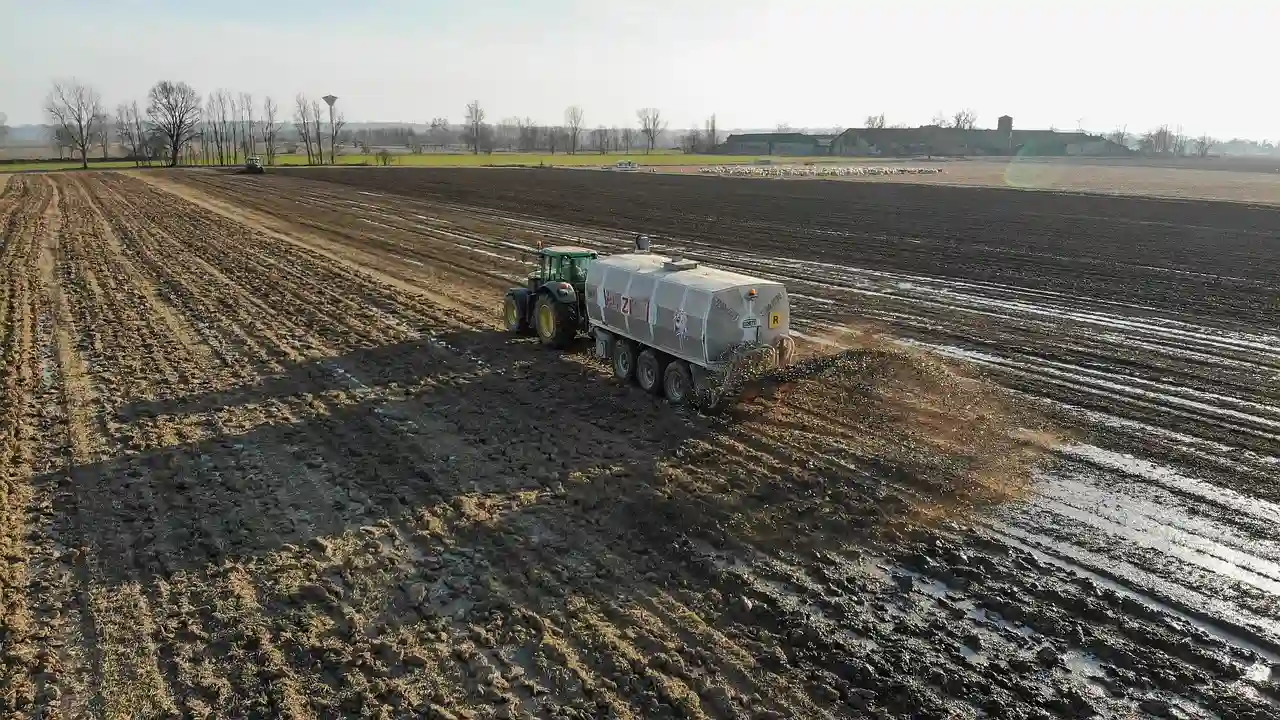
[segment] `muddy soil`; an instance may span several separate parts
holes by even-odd
[[[895,270],[852,240],[807,246],[807,234],[776,241],[695,233],[662,240],[670,250],[787,279],[803,334],[858,349],[822,375],[771,389],[714,418],[682,411],[611,380],[581,347],[558,355],[497,331],[497,298],[527,267],[523,252],[541,238],[619,249],[628,241],[604,222],[495,210],[505,199],[420,197],[304,179],[195,173],[16,176],[0,193],[0,349],[5,365],[2,422],[0,705],[6,715],[54,717],[1081,717],[1086,716],[1275,717],[1272,663],[1280,660],[1276,518],[1278,340],[1245,312],[1269,269],[1241,264],[1242,282],[1215,290],[1233,313],[1197,318],[1194,308],[1049,290],[1075,267],[1024,270],[1025,285],[961,277],[964,263]],[[1226,263],[1251,251],[1238,226],[1217,231]],[[918,347],[846,330],[851,318],[876,323]],[[604,218],[617,197],[585,192],[574,202]],[[520,192],[535,195],[567,173],[547,173]],[[1123,254],[1102,237],[1097,257]]]

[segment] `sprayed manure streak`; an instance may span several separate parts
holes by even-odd
[[[589,188],[573,173],[543,173],[513,200],[503,173],[322,171],[342,184],[268,175],[249,184],[207,172],[180,176],[182,185],[313,236],[307,241],[429,292],[447,291],[463,321],[490,328],[501,289],[528,269],[522,254],[541,238],[615,251],[629,247],[629,231],[667,231],[655,248],[785,281],[791,290],[797,330],[816,341],[842,337],[851,321],[876,323],[910,344],[964,363],[1010,392],[1013,402],[1049,414],[1065,434],[1028,487],[1001,488],[1010,502],[950,525],[956,510],[936,506],[944,486],[918,483],[938,468],[884,462],[888,448],[859,445],[861,438],[883,433],[884,410],[813,407],[805,388],[779,387],[787,417],[770,414],[778,398],[747,403],[755,421],[676,448],[675,487],[698,487],[692,511],[635,512],[639,501],[622,492],[627,540],[672,534],[671,544],[647,553],[645,581],[680,562],[682,582],[709,585],[725,602],[700,608],[742,661],[804,691],[781,710],[842,715],[870,711],[1075,716],[1088,712],[1270,718],[1278,709],[1271,664],[1280,661],[1275,478],[1280,471],[1280,319],[1264,297],[1280,280],[1259,263],[1275,212],[1216,204],[1180,225],[1170,203],[1108,199],[1086,209],[1080,197],[965,190],[956,207],[940,201],[933,190],[855,190],[857,219],[823,215],[792,223],[783,198],[765,200],[737,180],[603,180]],[[549,374],[544,356],[521,345],[480,344],[472,352],[486,356],[520,353],[521,367]],[[762,711],[751,698],[770,694],[732,681],[725,709]],[[1191,259],[1167,233],[1188,247],[1217,244],[1221,253]],[[770,527],[815,531],[784,544]],[[993,201],[986,221],[969,221],[980,197]],[[558,364],[593,374],[589,363],[572,353]],[[927,197],[928,209],[912,215],[879,203],[911,206]],[[744,497],[752,503],[708,506],[705,498]],[[612,402],[636,403],[635,396],[605,385]],[[931,512],[935,519],[923,526],[895,521]],[[595,401],[578,410],[586,420],[603,416]],[[834,487],[852,487],[858,499],[833,498]],[[848,510],[824,525],[820,508]],[[736,519],[768,517],[771,506],[783,509],[763,525]],[[592,547],[617,550],[595,529]],[[816,192],[771,185],[769,194]],[[705,475],[734,479],[722,487]],[[679,631],[683,643],[703,636]]]

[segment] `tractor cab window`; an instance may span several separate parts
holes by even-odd
[[[589,256],[576,257],[553,255],[543,255],[540,262],[541,278],[543,282],[556,281],[578,284],[585,282],[587,267],[595,260]]]
[[[572,283],[583,283],[586,281],[587,271],[594,259],[589,256],[584,256],[570,259],[571,265],[569,269],[570,276],[567,280]]]
[[[563,258],[559,256],[544,255],[541,262],[542,270],[541,274],[544,281],[555,281],[561,279],[561,265]]]

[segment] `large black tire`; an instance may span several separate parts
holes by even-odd
[[[687,363],[681,360],[674,360],[667,365],[663,377],[663,390],[669,402],[676,405],[690,404],[694,394],[693,380]]]
[[[637,359],[635,343],[627,339],[619,337],[614,340],[613,355],[612,361],[615,377],[625,381],[630,381],[635,375]]]
[[[504,301],[504,324],[507,331],[520,334],[527,334],[530,329],[527,316],[521,310],[519,305],[513,296],[507,295]]]
[[[558,302],[548,294],[539,294],[534,310],[534,325],[538,335],[544,345],[559,349],[567,347],[576,335],[574,309],[565,303]]]
[[[637,383],[643,390],[655,394],[662,394],[664,387],[663,369],[665,369],[663,359],[655,350],[648,348],[639,353],[636,363],[636,377]]]

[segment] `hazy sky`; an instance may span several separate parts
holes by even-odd
[[[213,2],[122,0],[0,0],[0,108],[13,124],[45,121],[41,109],[52,78],[75,76],[98,87],[110,109],[122,100],[143,99],[149,86],[161,78],[187,81],[203,93],[220,87],[274,97],[291,108],[294,93],[335,94],[349,121],[425,121],[440,115],[458,123],[467,101],[479,98],[491,122],[514,114],[557,124],[570,103],[584,107],[587,125],[634,125],[636,107],[659,107],[677,128],[717,113],[720,128],[859,126],[867,114],[884,112],[890,122],[925,123],[939,111],[976,109],[981,126],[993,126],[999,114],[1013,115],[1016,127],[1108,130],[1125,123],[1132,132],[1168,122],[1194,135],[1280,137],[1275,52],[1280,6],[1276,0],[1192,2],[993,0],[864,2],[860,0],[374,0],[217,0]]]

